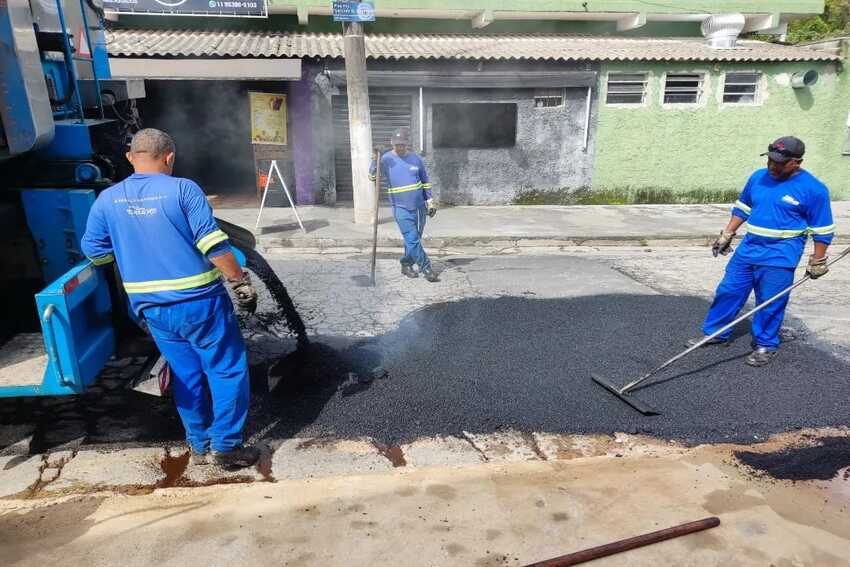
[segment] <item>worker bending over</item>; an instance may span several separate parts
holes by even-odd
[[[733,207],[731,219],[712,247],[714,256],[728,254],[737,229],[744,223],[748,223],[747,233],[728,265],[703,325],[704,336],[711,335],[735,319],[754,288],[756,304],[760,304],[793,284],[795,269],[801,259],[808,234],[813,234],[814,252],[808,259],[807,274],[816,279],[827,273],[827,249],[833,238],[834,228],[828,189],[825,185],[801,167],[805,147],[802,141],[794,137],[783,137],[770,144],[767,154],[768,166],[753,173]],[[747,365],[758,367],[767,365],[775,358],[780,342],[779,334],[789,296],[786,294],[755,314],[752,325],[753,351],[746,360]],[[728,345],[732,329],[706,344]],[[690,346],[702,339],[692,339]]]
[[[410,142],[408,128],[401,128],[394,133],[391,140],[392,150],[386,152],[380,157],[381,174],[387,178],[389,187],[388,191],[394,216],[404,240],[404,255],[401,259],[401,273],[408,277],[413,278],[419,277],[413,265],[418,265],[420,271],[429,282],[435,282],[439,279],[432,269],[430,261],[422,245],[421,239],[426,222],[426,216],[433,217],[436,213],[436,207],[433,202],[431,185],[424,163],[417,154],[408,150]],[[376,164],[374,158],[370,167],[370,180],[376,181]]]
[[[256,293],[232,252],[227,235],[218,228],[202,189],[191,180],[172,177],[176,146],[170,136],[156,129],[143,129],[134,136],[127,157],[136,173],[102,192],[91,209],[82,243],[83,252],[95,265],[104,265],[116,260],[132,309],[147,327],[172,370],[174,398],[191,448],[193,464],[206,464],[210,455],[215,463],[226,468],[238,468],[252,465],[258,459],[258,450],[241,445],[250,396],[246,349],[231,301],[221,280],[222,274],[227,278],[241,307],[253,312],[257,301]]]

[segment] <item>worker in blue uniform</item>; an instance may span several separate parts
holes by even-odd
[[[386,176],[389,187],[388,191],[394,217],[404,240],[404,256],[400,259],[402,275],[412,278],[419,277],[413,265],[418,265],[420,271],[427,281],[435,283],[439,279],[432,269],[430,260],[422,244],[422,237],[427,217],[434,217],[437,211],[432,195],[432,188],[425,165],[419,155],[409,150],[410,142],[409,129],[401,128],[392,135],[391,144],[393,149],[382,154],[380,161],[382,176]],[[370,168],[370,181],[376,181],[376,164],[373,158]]]
[[[117,264],[131,308],[145,324],[172,370],[174,397],[196,465],[211,461],[225,468],[242,468],[256,463],[259,452],[242,444],[250,397],[246,348],[231,301],[221,279],[224,274],[241,308],[253,312],[258,298],[246,272],[238,265],[225,233],[218,228],[202,189],[192,181],[171,176],[175,157],[175,143],[166,133],[153,129],[143,129],[134,136],[127,157],[136,173],[102,192],[91,209],[82,243],[83,252],[96,265]]]
[[[753,173],[733,207],[731,220],[714,243],[712,249],[714,256],[730,254],[736,231],[744,222],[748,223],[747,233],[729,263],[703,325],[704,336],[709,336],[734,320],[754,289],[756,303],[760,304],[793,284],[795,269],[802,256],[808,235],[812,235],[814,249],[808,260],[807,274],[816,279],[828,273],[827,250],[833,238],[834,228],[828,188],[801,166],[805,150],[804,142],[794,137],[783,137],[770,144],[767,152],[768,166]],[[780,330],[789,296],[787,294],[753,315],[752,331],[754,351],[745,359],[748,365],[756,367],[766,366],[775,358],[780,342]],[[728,345],[731,329],[707,344]],[[702,338],[689,341],[690,346]]]

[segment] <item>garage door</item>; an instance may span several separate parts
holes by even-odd
[[[412,97],[405,95],[370,95],[370,104],[372,127],[373,145],[387,145],[393,133],[400,127],[411,127],[411,119]],[[337,202],[353,201],[353,190],[351,164],[348,106],[346,96],[334,96],[332,101],[335,143],[335,162]],[[382,197],[387,194],[384,190]]]

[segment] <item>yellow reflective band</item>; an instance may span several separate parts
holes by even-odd
[[[197,248],[203,253],[206,254],[212,247],[221,242],[228,239],[228,236],[222,230],[215,230],[198,240],[196,244]]]
[[[399,193],[412,191],[417,190],[423,188],[421,183],[411,185],[398,187],[390,188],[388,192],[392,194],[395,193]]]
[[[369,177],[369,180],[374,181],[376,180],[376,176],[371,174],[367,177]]]
[[[193,276],[169,280],[161,280],[141,282],[124,282],[124,287],[127,293],[149,293],[163,291],[172,291],[195,288],[212,282],[216,280],[220,277],[220,272],[216,267],[214,269],[204,273]]]
[[[737,200],[734,205],[734,207],[739,209],[749,215],[751,213],[752,209],[741,201]]]
[[[424,183],[423,185],[422,183],[422,188],[425,189],[430,189],[432,188],[432,184],[430,183]]]
[[[105,255],[88,259],[96,266],[101,266],[113,262],[115,258],[113,254],[107,254]]]
[[[771,229],[750,225],[748,225],[747,232],[755,235],[781,239],[797,237],[803,235],[807,232],[807,229],[795,229],[789,230]]]
[[[808,231],[813,234],[820,235],[826,235],[834,233],[835,229],[835,224],[822,227],[809,227]]]

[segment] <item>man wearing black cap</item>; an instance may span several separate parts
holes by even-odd
[[[393,149],[384,153],[381,157],[381,173],[388,179],[390,200],[393,208],[393,213],[404,239],[404,255],[401,259],[401,273],[408,277],[415,278],[419,276],[413,267],[415,263],[427,281],[432,282],[438,281],[438,277],[432,270],[430,261],[422,245],[421,240],[427,217],[435,217],[436,207],[433,202],[431,184],[424,164],[417,154],[409,151],[409,128],[401,128],[393,134],[391,141]],[[370,169],[370,180],[376,181],[376,164],[373,159]]]
[[[762,156],[768,156],[768,167],[755,172],[750,178],[732,209],[732,218],[712,246],[713,256],[730,254],[736,231],[744,222],[748,222],[747,233],[727,266],[725,276],[718,286],[714,300],[703,324],[704,336],[710,335],[734,320],[754,289],[756,303],[760,304],[791,285],[809,233],[814,239],[814,252],[809,258],[807,272],[814,280],[827,273],[827,249],[833,239],[834,227],[828,190],[825,185],[801,167],[806,145],[796,137],[784,137],[773,142]],[[758,367],[767,365],[775,358],[780,341],[779,334],[789,296],[787,294],[755,314],[752,325],[753,351],[746,360],[747,365]],[[731,334],[731,329],[708,344],[727,345]],[[689,341],[691,346],[702,338]]]

